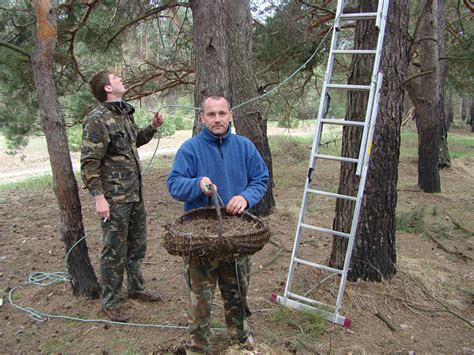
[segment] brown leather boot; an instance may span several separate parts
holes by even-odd
[[[131,319],[131,315],[130,315],[125,312],[120,308],[116,309],[111,309],[103,308],[103,311],[111,321],[122,322],[126,323],[127,322]]]
[[[136,299],[140,300],[144,302],[158,302],[163,300],[161,296],[157,293],[156,293],[149,291],[142,291],[144,292],[130,293],[129,291],[128,297],[131,299]]]

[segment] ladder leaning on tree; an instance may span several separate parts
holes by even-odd
[[[318,313],[324,318],[338,324],[350,327],[352,322],[349,318],[340,315],[347,276],[359,218],[370,155],[370,151],[378,108],[382,79],[382,75],[379,71],[388,10],[389,0],[379,0],[377,12],[359,13],[343,13],[346,0],[338,0],[327,67],[324,78],[308,170],[297,226],[294,243],[285,289],[283,296],[272,295],[273,301],[292,308]],[[308,202],[309,196],[322,196],[333,200],[341,199],[355,202],[350,232],[348,233],[304,222],[308,214]],[[299,257],[299,250],[303,231],[308,231],[320,233],[324,235],[331,235],[335,238],[344,238],[348,240],[343,269],[338,269]],[[345,195],[313,188],[313,174],[316,170],[318,160],[325,160],[348,163],[357,164],[356,173],[360,178],[356,196]],[[320,284],[331,276],[340,275],[337,296],[335,304],[329,304],[307,297],[311,290],[302,294],[298,294],[292,291],[296,267],[304,265],[330,274],[330,276],[323,279]],[[358,127],[362,128],[362,138],[358,158],[343,157],[342,153],[338,156],[320,153],[322,130],[325,125],[333,125]],[[331,81],[335,57],[343,54],[354,55],[375,55],[370,85],[336,84]],[[341,119],[326,119],[328,96],[328,90],[365,91],[369,93],[365,115],[365,119],[361,121]],[[377,44],[375,49],[339,49],[338,36],[342,28],[341,23],[348,21],[360,21],[362,20],[375,20],[375,25],[378,30]]]

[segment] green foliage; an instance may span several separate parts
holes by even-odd
[[[79,151],[81,146],[82,138],[82,126],[78,125],[73,126],[68,129],[67,130],[68,144],[70,151]]]
[[[134,114],[135,123],[141,128],[149,125],[153,115],[153,113],[143,108],[139,107],[135,107],[136,110]],[[161,136],[170,136],[174,134],[176,130],[176,127],[173,120],[167,120],[166,118],[164,123],[159,130]]]
[[[421,207],[409,212],[403,212],[397,213],[396,220],[396,230],[401,231],[413,233],[422,233],[425,229],[425,220],[424,222],[425,214],[425,207]]]
[[[292,128],[297,128],[299,124],[299,121],[296,119],[289,117],[283,117],[279,119],[278,120],[278,127],[287,128],[291,129]]]
[[[179,113],[178,113],[173,116],[167,119],[171,120],[174,123],[176,130],[185,130],[192,129],[193,125],[193,118],[187,117]]]

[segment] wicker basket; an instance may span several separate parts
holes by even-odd
[[[175,222],[165,226],[166,232],[164,236],[164,245],[169,254],[184,256],[202,257],[220,259],[228,258],[233,256],[248,255],[252,254],[262,249],[265,244],[269,241],[270,235],[269,229],[265,223],[256,217],[246,212],[239,215],[231,215],[226,212],[224,207],[220,207],[223,220],[223,224],[222,235],[219,235],[219,224],[215,207],[205,207],[196,209],[189,211],[182,216]]]

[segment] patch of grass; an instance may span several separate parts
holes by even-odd
[[[304,341],[309,339],[313,342],[321,337],[328,323],[316,313],[302,311],[298,311],[282,306],[278,306],[274,311],[270,313],[268,317],[269,321],[277,324],[282,327],[286,328],[285,333],[291,329],[300,331],[296,338]]]
[[[448,149],[451,158],[455,158],[474,157],[474,135],[462,131],[460,132],[452,132],[448,132]],[[400,157],[418,157],[418,135],[416,131],[401,131],[401,144]]]
[[[0,184],[0,191],[7,191],[12,190],[17,188],[36,191],[52,187],[53,180],[51,175],[45,175],[45,176],[29,178],[20,182],[16,182],[6,183]]]
[[[422,207],[409,212],[402,212],[397,214],[396,219],[396,231],[402,231],[414,233],[422,233],[425,229],[425,220],[424,222],[425,214],[425,209],[426,208]]]
[[[212,319],[210,323],[211,328],[225,328],[225,327],[219,320],[213,319]]]
[[[448,148],[451,158],[455,158],[474,157],[474,135],[469,136],[463,135],[452,134],[448,134]]]

